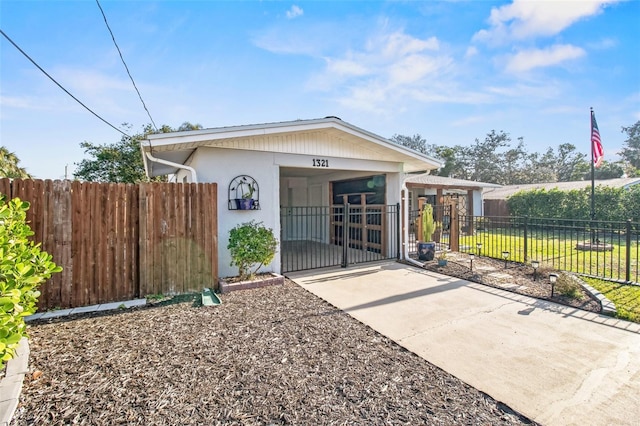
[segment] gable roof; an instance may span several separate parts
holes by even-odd
[[[583,181],[557,182],[549,183],[524,184],[520,185],[509,185],[498,188],[484,191],[484,199],[506,199],[517,192],[541,189],[549,190],[556,189],[563,191],[580,190],[591,186],[591,180],[585,180]],[[640,183],[640,178],[615,178],[617,179],[598,180],[594,181],[596,186],[605,186],[617,188],[626,188]]]
[[[424,171],[442,167],[440,161],[345,122],[336,117],[326,117],[321,119],[299,120],[283,122],[225,127],[179,132],[152,134],[140,143],[146,172],[149,177],[176,173],[179,167],[150,161],[144,153],[149,152],[156,158],[171,163],[186,164],[193,153],[200,147],[212,147],[313,155],[338,156],[345,158],[357,158],[404,163],[404,172]]]
[[[488,188],[499,188],[502,186],[497,184],[473,181],[453,178],[428,174],[428,173],[411,176],[405,179],[406,183],[411,184],[428,186],[434,188],[442,187],[443,188],[477,189]]]

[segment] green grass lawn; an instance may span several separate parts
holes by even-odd
[[[617,280],[627,281],[626,270],[627,254],[625,240],[612,238],[606,241],[612,247],[612,251],[582,251],[576,249],[576,244],[588,239],[588,234],[573,234],[569,235],[561,232],[529,232],[525,257],[525,239],[521,229],[514,228],[483,231],[478,231],[473,235],[465,235],[460,237],[459,242],[461,247],[465,247],[471,252],[485,256],[501,259],[503,251],[509,251],[508,260],[516,262],[525,263],[536,260],[555,269],[563,270]],[[630,281],[638,282],[640,278],[638,261],[640,250],[637,239],[633,239],[631,244],[630,257]],[[476,243],[482,243],[482,248],[478,251]]]
[[[583,278],[586,282],[600,292],[611,301],[615,304],[617,311],[616,317],[622,319],[635,322],[640,322],[640,286],[616,283],[590,278]]]
[[[626,269],[627,253],[625,243],[622,239],[609,238],[606,242],[612,246],[613,250],[604,252],[576,250],[576,243],[585,239],[588,241],[588,235],[565,235],[560,232],[555,233],[551,232],[530,232],[528,236],[526,257],[523,230],[514,228],[483,231],[478,231],[473,235],[460,236],[459,244],[467,251],[482,255],[501,259],[503,251],[509,251],[508,260],[528,264],[531,260],[538,260],[543,265],[557,269],[626,282]],[[617,309],[617,318],[640,323],[640,285],[625,284],[593,278],[582,278],[614,303]],[[640,278],[638,271],[640,252],[637,239],[633,239],[631,244],[630,257],[630,271],[631,281],[638,282]],[[482,248],[478,250],[477,243],[482,243]]]

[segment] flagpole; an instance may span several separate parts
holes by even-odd
[[[590,121],[591,125],[590,140],[590,144],[589,144],[591,152],[591,209],[590,216],[591,220],[595,220],[595,163],[594,150],[592,138],[593,132],[593,109],[591,106],[590,111]]]

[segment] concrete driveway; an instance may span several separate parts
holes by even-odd
[[[357,267],[305,271],[287,274],[293,281],[435,365],[536,421],[548,425],[581,425],[638,424],[640,417],[640,325],[574,309],[389,261]]]

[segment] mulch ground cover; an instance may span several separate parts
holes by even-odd
[[[562,274],[546,265],[542,265],[536,272],[534,277],[534,269],[529,265],[513,262],[506,262],[496,259],[485,257],[476,257],[473,262],[473,269],[468,255],[463,253],[451,253],[446,266],[438,266],[437,261],[424,262],[424,267],[429,270],[494,287],[520,294],[546,300],[580,309],[597,313],[601,313],[601,304],[583,288],[579,287],[577,297],[569,297],[556,290],[551,297],[552,288],[548,277],[550,273]]]
[[[288,280],[285,285],[233,292],[222,296],[223,305],[202,308],[192,296],[176,298],[145,307],[103,315],[94,314],[31,324],[30,330],[30,370],[25,379],[20,404],[12,425],[108,424],[157,425],[268,425],[272,424],[321,425],[403,425],[407,424],[464,425],[516,425],[533,423],[502,404],[415,355]]]

